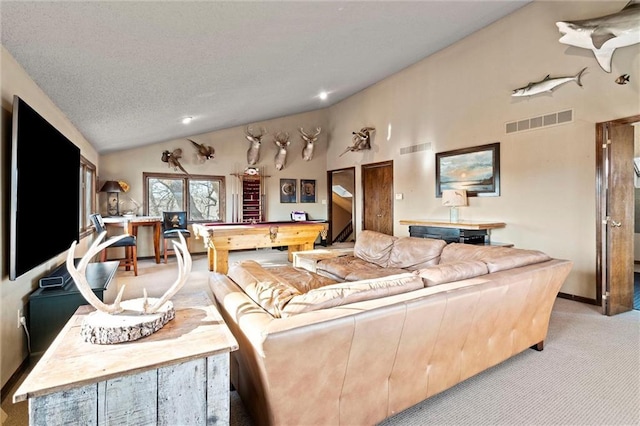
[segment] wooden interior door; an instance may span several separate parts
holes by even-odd
[[[363,230],[371,230],[390,235],[393,235],[393,161],[362,165],[363,216]]]
[[[606,315],[613,315],[633,309],[634,235],[634,187],[633,183],[634,129],[630,124],[633,120],[626,119],[605,123],[597,123],[597,135],[602,153],[599,157],[597,170],[599,199],[600,204],[599,215],[600,229],[597,236],[600,249],[596,258],[600,259],[597,284],[598,298]],[[640,120],[640,116],[636,116],[635,121]]]

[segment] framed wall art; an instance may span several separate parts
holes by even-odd
[[[455,189],[465,189],[468,196],[500,196],[500,142],[438,153],[436,153],[436,197],[442,197],[442,190]]]
[[[296,198],[297,196],[296,191],[297,179],[280,179],[280,203],[296,203]]]
[[[300,179],[300,203],[316,203],[316,180],[308,179]]]

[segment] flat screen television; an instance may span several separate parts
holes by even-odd
[[[80,170],[80,149],[18,96],[14,96],[13,105],[11,152],[10,226],[9,265],[9,279],[14,280],[36,267],[66,251],[73,241],[77,241],[79,236]]]

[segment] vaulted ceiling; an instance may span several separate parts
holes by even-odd
[[[322,108],[331,105],[448,46],[527,4],[531,0],[419,1],[210,1],[118,1],[52,2],[3,0],[0,4],[2,43],[34,80],[100,153],[105,153]],[[194,118],[188,126],[182,123],[184,117]],[[320,91],[328,92],[326,101],[319,98]]]

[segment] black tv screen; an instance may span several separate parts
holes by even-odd
[[[14,280],[32,269],[57,256],[68,249],[73,241],[77,241],[79,236],[80,167],[80,149],[19,97],[14,95],[13,108],[11,158],[10,233],[9,260],[10,280]]]

